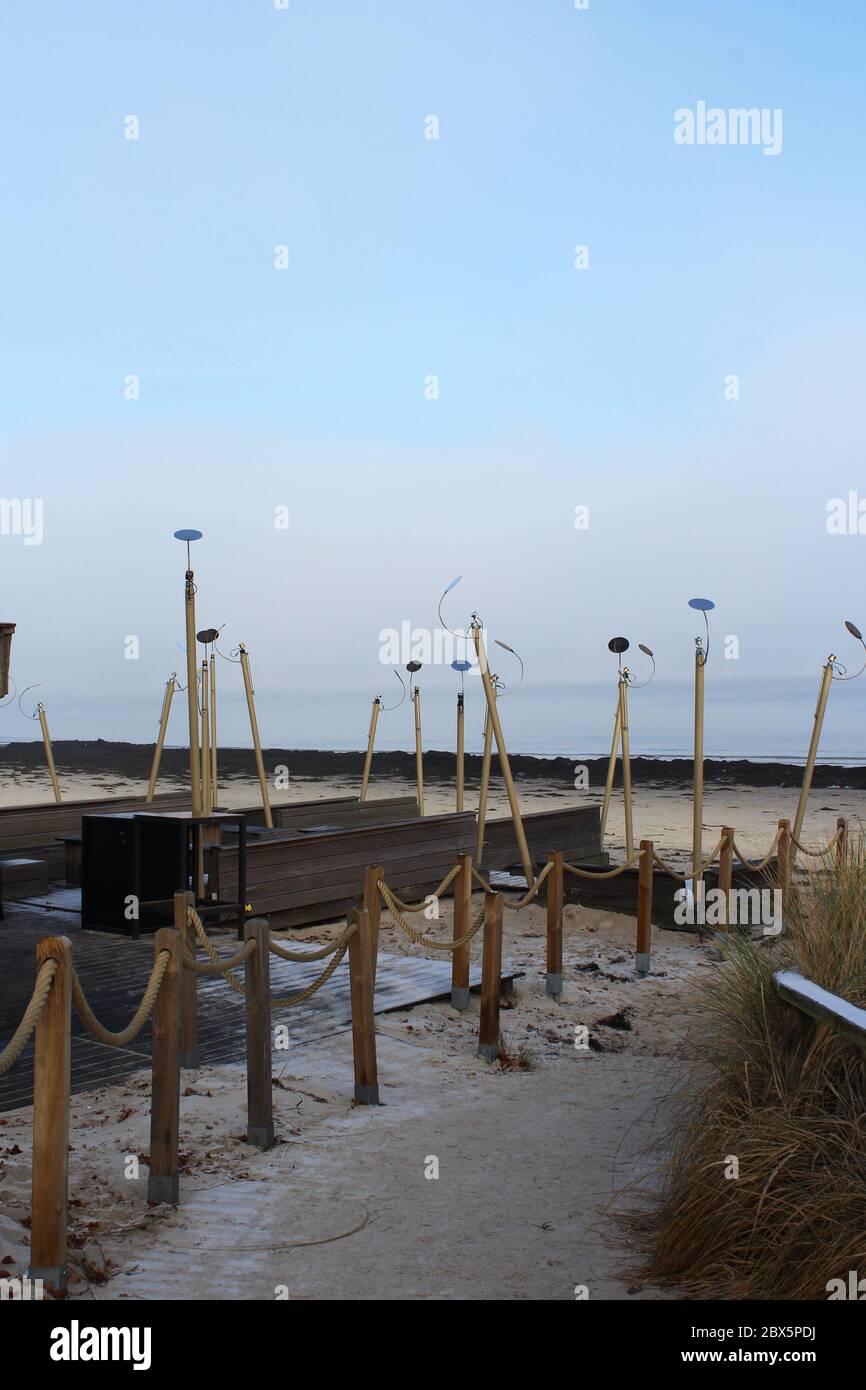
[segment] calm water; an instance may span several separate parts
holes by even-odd
[[[820,674],[814,680],[754,681],[707,681],[705,747],[707,757],[740,757],[778,761],[802,762],[808,746]],[[525,686],[502,700],[500,710],[509,750],[540,756],[591,756],[609,753],[614,714],[615,686],[588,685],[569,689]],[[263,743],[273,746],[349,750],[365,747],[372,694],[337,691],[256,695]],[[152,702],[96,697],[46,700],[52,737],[153,742],[157,729],[162,692],[156,691]],[[630,694],[630,729],[632,753],[668,757],[692,755],[693,693],[690,684],[659,681]],[[820,750],[821,761],[856,763],[866,761],[866,678],[832,687]],[[424,747],[451,750],[455,742],[455,689],[436,671],[422,687]],[[222,689],[219,707],[219,738],[225,746],[246,746],[251,741],[242,692]],[[376,747],[383,749],[413,749],[413,710],[407,701],[401,708],[380,715]],[[466,682],[466,750],[480,752],[483,726],[483,696],[477,676]],[[2,741],[38,737],[38,728],[11,706],[3,710]],[[175,695],[167,743],[185,743],[186,697]]]

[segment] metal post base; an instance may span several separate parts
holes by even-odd
[[[557,997],[561,995],[563,988],[563,977],[562,973],[547,973],[546,980],[546,991],[547,995]]]
[[[354,1088],[354,1099],[357,1104],[375,1105],[379,1105],[379,1092],[378,1083],[373,1084],[359,1085],[356,1084]]]
[[[451,994],[451,1006],[455,1009],[461,1011],[465,1010],[469,1006],[470,996],[470,991],[469,987],[452,987]]]
[[[33,1284],[40,1280],[44,1286],[50,1284],[56,1292],[66,1292],[68,1284],[68,1268],[66,1264],[55,1267],[30,1267],[25,1272],[25,1277]]]
[[[489,1063],[493,1063],[498,1059],[499,1049],[498,1044],[479,1044],[478,1049],[478,1056]]]
[[[274,1146],[275,1140],[273,1123],[261,1126],[247,1126],[247,1142],[263,1150],[268,1150]]]
[[[152,1204],[166,1203],[172,1205],[177,1205],[179,1198],[179,1179],[178,1174],[167,1176],[150,1175],[148,1182],[148,1202]]]
[[[650,974],[651,966],[651,956],[647,953],[636,953],[636,973],[639,978],[644,978]]]
[[[197,1048],[190,1053],[184,1052],[180,1052],[180,1067],[183,1069],[197,1069],[200,1065],[199,1052]]]

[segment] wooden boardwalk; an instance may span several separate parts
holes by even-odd
[[[127,1025],[140,1000],[155,958],[153,937],[129,938],[80,929],[80,915],[73,907],[78,890],[65,890],[53,897],[66,906],[49,912],[29,904],[7,903],[0,929],[0,1048],[11,1036],[29,999],[35,976],[35,947],[47,935],[66,935],[72,940],[74,965],[96,1016],[113,1032]],[[202,1067],[245,1060],[244,1001],[219,978],[200,977],[198,987],[199,1050]],[[149,1065],[151,1041],[150,1022],[127,1048],[109,1048],[89,1035],[73,1009],[72,1024],[71,1091],[79,1093],[117,1081]],[[375,1000],[377,1014],[450,995],[450,958],[440,961],[384,954],[379,955]],[[302,1005],[273,1012],[273,1022],[287,1025],[291,1046],[300,1045],[349,1027],[351,1020],[348,961],[346,957],[326,985]],[[0,1112],[32,1103],[33,1040],[10,1072],[0,1079]],[[271,957],[272,994],[287,994],[302,989],[320,974],[326,961],[300,965]],[[233,926],[214,937],[228,956],[238,949]],[[480,968],[473,966],[469,982],[476,988],[480,983]]]

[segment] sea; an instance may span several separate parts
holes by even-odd
[[[820,673],[812,680],[795,678],[707,681],[705,711],[705,756],[796,764],[804,762],[812,730]],[[525,685],[501,698],[499,709],[508,750],[542,758],[606,755],[610,750],[616,703],[616,684],[588,684],[568,687]],[[256,691],[256,705],[263,745],[272,747],[345,751],[365,748],[373,692],[338,690]],[[52,738],[153,743],[157,732],[163,692],[156,690],[152,700],[106,695],[75,696],[43,693]],[[631,754],[667,758],[693,756],[694,696],[690,683],[658,680],[629,694]],[[854,766],[866,762],[866,677],[861,681],[833,683],[819,751],[819,761]],[[421,687],[423,745],[426,749],[453,750],[456,738],[456,689],[433,683]],[[243,693],[222,686],[218,703],[218,737],[224,747],[244,747],[252,741]],[[386,708],[379,717],[376,747],[385,751],[414,749],[414,710],[408,700],[396,708]],[[485,700],[478,677],[466,679],[466,751],[481,752]],[[11,703],[0,709],[0,742],[39,738],[39,727]],[[174,698],[166,744],[186,745],[186,697],[180,692]]]

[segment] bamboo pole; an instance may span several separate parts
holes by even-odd
[[[455,881],[452,941],[460,939],[469,930],[472,883],[472,857],[468,854],[459,854],[460,873]],[[470,965],[469,942],[452,951],[451,1006],[461,1012],[468,1007],[470,994]]]
[[[654,881],[653,858],[654,846],[652,840],[642,840],[640,844],[641,856],[639,861],[637,915],[636,950],[635,964],[638,978],[645,978],[651,971],[651,937],[653,890]]]
[[[198,710],[195,607],[195,588],[193,571],[189,569],[186,573],[185,595],[186,652],[190,767],[191,789],[191,808],[193,816],[199,816],[202,810],[201,787],[201,775],[199,751],[199,717]]]
[[[781,832],[777,850],[777,876],[778,886],[782,893],[782,899],[783,917],[787,904],[787,898],[791,885],[792,857],[791,828],[789,819],[780,819],[777,826]]]
[[[631,860],[634,850],[634,835],[630,755],[627,690],[628,686],[627,678],[623,676],[620,681],[621,727],[623,778],[626,855],[627,861]]]
[[[152,802],[154,796],[162,753],[166,734],[173,695],[175,689],[176,673],[172,673],[166,684],[161,712],[158,737],[154,752],[146,797],[146,802]]]
[[[424,806],[423,746],[422,741],[421,714],[421,700],[420,689],[416,686],[413,693],[416,761],[416,777],[419,815],[423,817],[425,813]]]
[[[373,983],[375,985],[378,957],[380,925],[382,901],[378,886],[379,882],[384,879],[384,868],[380,865],[367,867],[365,873],[363,899],[362,907],[368,912],[371,937]]]
[[[67,1289],[67,1222],[72,971],[72,950],[69,938],[48,936],[38,943],[36,954],[37,972],[45,961],[52,959],[59,965],[35,1031],[31,1227],[31,1257],[28,1276],[51,1284],[58,1294]]]
[[[349,925],[355,924],[357,929],[350,938],[348,950],[349,958],[354,1071],[354,1099],[357,1104],[379,1105],[374,1008],[374,979],[373,944],[369,916],[366,910],[351,909],[348,918]]]
[[[212,650],[210,657],[210,699],[211,721],[211,788],[212,810],[219,805],[217,756],[217,705],[216,682],[216,656]]]
[[[500,720],[493,685],[489,671],[480,625],[473,624],[472,631],[490,717],[512,816],[513,824],[528,887],[532,885],[534,879],[532,861],[527,843]]]
[[[722,895],[722,900],[719,926],[721,930],[726,930],[730,923],[730,908],[733,871],[734,835],[734,829],[728,826],[722,826],[722,845],[720,851],[718,878],[718,887]]]
[[[620,740],[622,712],[620,694],[618,686],[613,738],[601,814],[600,829],[601,842],[604,838],[606,825],[614,780],[617,754]]]
[[[62,795],[56,769],[44,705],[40,702],[37,706],[37,711],[42,733],[48,767],[56,803],[62,803]]]
[[[201,669],[201,741],[202,755],[201,759],[202,779],[202,810],[204,815],[209,815],[212,810],[211,776],[210,729],[209,696],[209,684],[208,661],[203,659]]]
[[[266,826],[273,829],[273,823],[267,781],[264,766],[254,700],[254,692],[251,679],[247,648],[241,643],[239,647],[239,653],[251,727],[258,778],[260,786]]]
[[[833,665],[829,660],[824,666],[813,722],[813,726],[800,794],[793,827],[793,837],[800,840],[812,780],[833,673]]]
[[[457,697],[457,741],[456,764],[456,811],[461,813],[464,809],[465,766],[464,706],[464,694],[461,690]]]
[[[478,864],[482,863],[483,859],[487,804],[488,799],[492,751],[493,729],[488,708],[485,712],[482,766],[479,799],[477,835],[475,859]],[[492,684],[493,700],[496,701],[496,687]]]
[[[268,922],[258,917],[245,922],[245,941],[255,940],[256,948],[245,961],[245,990],[248,1122],[247,1127],[247,1142],[263,1150],[274,1147],[270,985]]]
[[[697,906],[698,888],[698,880],[702,878],[701,868],[702,856],[703,766],[704,712],[704,669],[706,656],[699,641],[696,642],[695,661],[694,753],[693,789],[692,882],[693,898]]]
[[[502,922],[502,894],[490,892],[485,894],[485,918],[483,931],[481,996],[478,1056],[491,1063],[497,1060],[499,1052],[499,1021],[501,978]]]
[[[148,1199],[150,1203],[167,1203],[176,1205],[178,1201],[180,1062],[180,977],[183,969],[181,936],[172,928],[161,928],[155,935],[155,959],[164,950],[169,950],[170,958],[153,1009],[152,1072],[152,1089]]]
[[[546,881],[546,994],[559,999],[562,993],[563,983],[562,944],[564,887],[564,855],[557,851],[547,856],[553,867]]]
[[[373,752],[379,714],[382,706],[381,700],[379,696],[373,699],[363,773],[359,801],[364,802],[366,798],[370,776]]]

